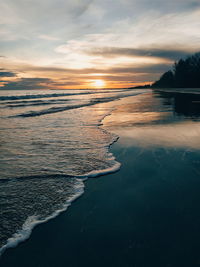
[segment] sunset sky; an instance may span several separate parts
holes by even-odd
[[[174,61],[191,53],[200,51],[200,1],[190,0],[172,0],[166,1],[158,0],[43,0],[0,0],[0,83],[1,89],[36,89],[99,88],[103,87],[110,88],[129,87],[154,81],[165,71],[171,68]]]

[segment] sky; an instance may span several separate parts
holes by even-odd
[[[175,61],[190,54],[200,51],[200,1],[190,0],[111,0],[0,0],[0,89],[67,89],[90,88],[124,88],[151,83],[157,79],[164,72],[170,69]]]

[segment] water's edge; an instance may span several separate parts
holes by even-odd
[[[61,213],[65,212],[72,203],[84,194],[84,190],[85,186],[84,181],[85,181],[90,178],[94,178],[110,174],[116,172],[120,170],[121,165],[118,161],[117,163],[115,156],[110,152],[109,151],[111,147],[114,143],[118,141],[119,137],[120,136],[114,135],[112,132],[113,138],[113,139],[111,143],[110,143],[106,146],[107,152],[108,153],[112,155],[114,162],[115,160],[115,165],[109,168],[104,169],[100,170],[94,170],[90,172],[83,175],[77,176],[75,176],[76,179],[79,185],[76,187],[76,191],[74,195],[68,200],[63,205],[63,207],[53,212],[51,215],[44,219],[40,219],[36,216],[29,216],[23,224],[21,229],[17,231],[14,235],[7,240],[7,243],[0,248],[0,259],[3,254],[8,248],[13,248],[17,247],[20,243],[24,242],[30,238],[32,233],[32,232],[37,225],[41,224],[46,223],[50,220],[55,218],[61,214]],[[111,110],[111,111],[104,115],[96,126],[98,128],[110,134],[108,131],[103,128],[103,121],[106,117],[111,115],[114,109]]]

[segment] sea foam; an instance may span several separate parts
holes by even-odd
[[[44,219],[40,219],[39,216],[34,216],[36,215],[30,216],[28,217],[22,226],[22,228],[15,233],[12,237],[7,240],[7,243],[0,248],[0,256],[4,253],[6,249],[15,247],[20,243],[26,240],[30,237],[31,234],[33,229],[38,225],[47,222],[52,219],[56,217],[61,213],[67,210],[67,209],[71,204],[74,201],[81,196],[84,192],[84,185],[83,181],[79,181],[79,186],[76,187],[76,193],[68,200],[62,206],[62,207],[54,212],[49,216]]]

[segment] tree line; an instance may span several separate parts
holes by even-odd
[[[166,72],[161,76],[159,80],[154,83],[153,83],[151,87],[156,88],[189,88],[200,88],[200,52],[188,57],[185,59],[181,59],[177,62],[174,64],[173,69]]]

